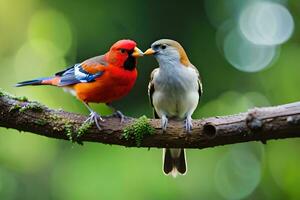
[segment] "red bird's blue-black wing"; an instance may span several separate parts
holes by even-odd
[[[99,65],[103,66],[107,66],[107,63],[104,55],[100,55],[89,59],[85,61],[81,64],[75,64],[75,65],[55,74],[55,76],[57,76],[62,77],[60,81],[59,86],[63,86],[72,85],[78,83],[84,83],[91,82],[95,81],[95,79],[100,77],[103,75],[104,71],[98,71],[95,73],[91,73],[86,70],[83,66],[99,66]]]
[[[96,73],[93,74],[88,72],[85,70],[83,68],[81,64],[77,64],[72,67],[71,67],[66,70],[55,74],[56,76],[60,76],[60,81],[58,85],[60,86],[64,86],[71,85],[78,83],[86,83],[95,81],[95,79],[100,77],[103,75],[104,71],[100,71]]]

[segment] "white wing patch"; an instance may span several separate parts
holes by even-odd
[[[81,71],[82,67],[81,64],[77,64],[74,66],[75,72],[74,72],[76,79],[77,79],[81,82],[84,83],[88,82],[88,79],[87,79],[89,75],[90,74],[87,74]]]

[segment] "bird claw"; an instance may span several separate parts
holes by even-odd
[[[187,117],[184,122],[184,127],[187,133],[191,133],[193,127],[192,122],[192,118],[191,117]]]
[[[165,132],[166,132],[168,124],[168,118],[164,116],[162,116],[161,121],[161,127],[164,133]]]
[[[125,121],[128,117],[123,114],[122,112],[117,110],[116,112],[112,114],[112,116],[120,118],[120,122],[122,125],[123,121],[124,123]]]
[[[85,121],[84,123],[88,123],[87,122],[91,123],[95,123],[98,129],[101,130],[102,130],[99,124],[98,120],[100,120],[102,122],[106,121],[97,113],[93,111],[92,111],[89,116]]]

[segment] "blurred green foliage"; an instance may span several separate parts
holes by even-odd
[[[193,0],[175,2],[161,1],[114,0],[108,1],[92,0],[88,1],[30,0],[0,0],[0,87],[11,93],[41,102],[47,106],[84,114],[89,114],[84,106],[73,97],[54,87],[35,87],[13,88],[16,82],[50,75],[63,68],[90,57],[104,53],[117,40],[127,38],[136,40],[140,49],[147,49],[153,41],[162,38],[171,38],[180,42],[185,48],[192,62],[201,72],[204,88],[204,95],[193,118],[239,113],[253,107],[281,104],[299,100],[300,70],[300,5],[298,0],[285,1],[294,19],[295,29],[292,38],[281,47],[277,60],[268,68],[258,73],[247,73],[239,71],[232,67],[218,50],[215,25],[220,23],[219,18],[213,23],[208,17],[237,0],[224,1],[219,4]],[[0,199],[64,199],[243,199],[300,199],[299,189],[300,181],[298,168],[300,161],[298,153],[300,149],[298,139],[272,141],[265,145],[258,143],[241,144],[202,150],[188,150],[189,171],[186,176],[175,179],[164,176],[161,170],[161,150],[157,149],[150,150],[88,143],[81,146],[64,141],[54,140],[30,134],[0,128]],[[151,108],[148,102],[147,88],[150,72],[158,65],[152,57],[146,57],[139,60],[138,66],[139,76],[133,91],[121,101],[115,103],[126,115],[137,117],[144,115],[151,117]],[[112,111],[104,105],[92,105],[99,113],[108,114]],[[216,8],[213,13],[207,13],[207,6]],[[227,18],[230,13],[225,12],[223,17]]]

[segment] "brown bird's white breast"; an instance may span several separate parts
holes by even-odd
[[[154,86],[155,90],[152,97],[153,99],[153,104],[157,113],[160,117],[165,114],[169,117],[173,117],[181,119],[185,118],[188,115],[193,113],[197,106],[199,99],[199,95],[198,91],[199,87],[198,82],[198,74],[196,70],[192,67],[180,66],[173,66],[176,65],[181,65],[181,64],[169,62],[164,64],[160,63],[160,67],[154,75],[153,78]]]

